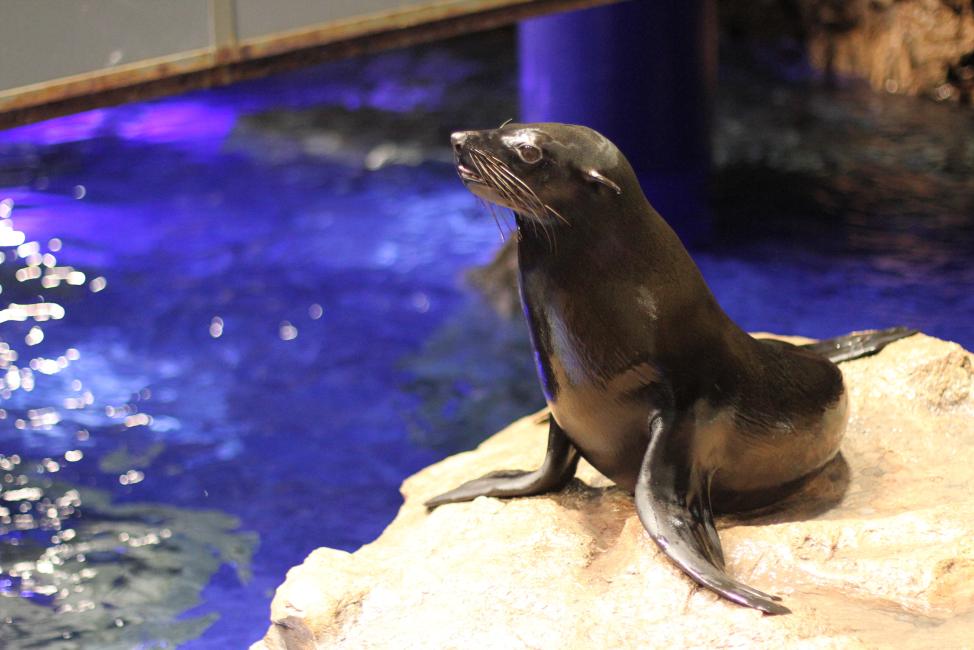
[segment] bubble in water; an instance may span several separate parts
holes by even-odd
[[[42,342],[44,338],[44,333],[39,327],[35,326],[30,329],[28,333],[25,337],[25,341],[27,345],[31,346],[36,345]]]
[[[279,335],[282,340],[287,341],[295,339],[298,335],[298,330],[289,321],[284,321],[280,324]]]

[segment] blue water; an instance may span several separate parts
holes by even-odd
[[[515,105],[511,35],[502,33],[338,63],[221,89],[95,111],[0,133],[0,243],[26,242],[27,247],[3,246],[1,305],[54,303],[63,308],[63,318],[1,322],[0,362],[5,389],[0,424],[0,618],[0,646],[243,648],[265,632],[270,598],[287,570],[319,545],[352,550],[378,535],[402,503],[397,489],[404,477],[540,405],[521,324],[497,317],[463,282],[464,270],[489,261],[502,242],[495,223],[455,179],[445,136],[454,128],[490,126],[512,116]],[[738,83],[718,116],[716,238],[693,253],[724,306],[746,328],[825,336],[860,328],[905,324],[974,346],[969,181],[974,145],[955,129],[969,118],[949,107],[928,105],[921,121],[935,125],[919,137],[911,130],[918,117],[895,98],[860,112],[861,94],[826,97],[789,89],[805,112],[774,113],[766,96],[750,97]],[[48,267],[73,266],[75,284],[26,276],[52,274]],[[963,142],[950,165],[932,163],[946,140]],[[836,129],[858,136],[849,146],[820,142]]]

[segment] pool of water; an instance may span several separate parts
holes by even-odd
[[[287,570],[320,545],[352,550],[377,536],[399,508],[401,479],[452,451],[471,446],[509,421],[541,405],[521,323],[497,317],[463,281],[465,270],[489,260],[502,243],[496,224],[456,180],[446,143],[453,129],[495,125],[516,113],[512,33],[501,32],[323,66],[221,89],[95,111],[0,133],[0,379],[0,619],[0,645],[6,648],[244,648],[266,630],[270,598]],[[902,323],[974,346],[970,178],[974,157],[969,115],[949,107],[870,95],[854,88],[834,94],[733,76],[723,81],[716,142],[715,239],[693,252],[723,305],[746,328],[821,336]]]

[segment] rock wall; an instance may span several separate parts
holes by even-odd
[[[802,55],[812,67],[830,77],[842,76],[866,79],[873,88],[890,92],[930,96],[940,100],[959,99],[969,102],[974,85],[974,3],[968,0],[758,0],[751,2],[724,1],[719,4],[724,32],[733,41],[781,48],[779,56],[789,49],[792,56]]]
[[[251,650],[310,650],[320,648],[483,648],[746,647],[751,648],[970,647],[974,625],[974,457],[974,357],[958,345],[919,335],[892,344],[877,356],[842,364],[853,412],[840,458],[800,493],[772,511],[718,521],[729,571],[757,588],[781,595],[794,614],[772,617],[732,604],[696,587],[659,552],[638,521],[631,498],[583,462],[576,480],[562,493],[506,501],[484,498],[427,512],[421,502],[463,481],[496,468],[535,467],[543,454],[546,431],[536,416],[525,418],[485,442],[477,450],[453,456],[410,477],[402,487],[406,504],[381,537],[353,554],[322,548],[290,572],[274,598],[269,632]]]

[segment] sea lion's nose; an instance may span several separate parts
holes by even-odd
[[[470,131],[459,131],[453,133],[451,136],[451,141],[454,152],[458,156],[461,154],[468,138],[472,132]]]

